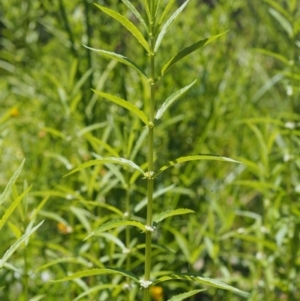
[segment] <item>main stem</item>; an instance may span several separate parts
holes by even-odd
[[[154,32],[154,21],[152,18],[151,23],[150,41],[151,53],[150,57],[151,79],[150,83],[151,87],[150,102],[149,122],[148,129],[149,129],[148,136],[148,176],[147,180],[148,190],[147,194],[148,198],[147,207],[147,226],[152,227],[152,216],[153,194],[154,166],[153,158],[154,148],[154,121],[155,99],[155,56],[154,52],[155,40],[153,30]],[[146,231],[145,267],[145,272],[144,281],[150,281],[151,263],[151,249],[152,231]],[[149,288],[144,288],[144,301],[149,301],[150,299]]]

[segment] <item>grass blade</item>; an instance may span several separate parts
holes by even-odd
[[[107,157],[107,158],[92,160],[85,163],[81,165],[75,169],[71,172],[64,176],[67,176],[81,170],[86,168],[92,166],[100,164],[110,163],[119,164],[128,167],[132,168],[139,171],[143,174],[144,174],[144,171],[137,165],[133,162],[129,160],[122,158],[111,157]]]
[[[219,37],[225,34],[227,31],[222,33],[203,40],[201,40],[187,47],[182,50],[167,62],[164,66],[161,71],[161,76],[163,76],[172,66],[185,57],[193,52],[210,43],[215,40]]]
[[[128,101],[127,101],[116,96],[98,91],[92,89],[93,92],[100,96],[109,100],[114,103],[128,110],[138,117],[147,125],[148,125],[148,119],[144,112],[140,110],[134,105]]]
[[[157,51],[166,33],[169,29],[175,20],[182,11],[186,6],[188,4],[189,0],[187,0],[187,1],[183,3],[184,4],[180,6],[168,20],[164,25],[161,30],[156,41],[154,51],[155,52]]]
[[[151,52],[150,47],[142,34],[135,25],[126,18],[120,14],[116,12],[115,11],[99,5],[97,4],[94,5],[108,15],[115,19],[119,22],[126,28],[131,32],[131,33],[145,49],[148,53],[149,55]]]
[[[176,164],[191,161],[198,161],[202,160],[217,161],[224,161],[226,162],[241,163],[237,161],[230,158],[216,155],[206,154],[208,155],[204,154],[203,155],[199,155],[187,156],[178,158],[173,161],[169,161],[168,165],[165,165],[159,169],[158,173],[156,175],[160,174],[162,172],[170,167],[175,165]]]
[[[130,272],[122,269],[112,268],[107,268],[103,269],[94,269],[82,271],[63,278],[58,280],[54,280],[51,282],[62,282],[71,280],[79,278],[88,277],[97,275],[101,275],[118,274],[129,278],[137,282],[139,281],[139,278],[137,276]]]
[[[156,120],[159,120],[167,109],[168,109],[168,107],[172,105],[175,101],[176,100],[189,89],[195,84],[196,80],[189,85],[181,89],[173,94],[166,100],[158,111],[155,117]]]
[[[194,296],[194,295],[199,293],[205,290],[206,289],[200,289],[198,290],[194,290],[184,293],[174,296],[170,299],[166,300],[169,301],[181,301],[188,298],[189,297]]]
[[[21,172],[24,165],[25,160],[24,158],[22,162],[14,174],[9,181],[5,188],[3,193],[0,196],[0,207],[3,204],[8,193],[11,189],[13,185],[17,179]]]
[[[86,48],[93,51],[97,52],[102,56],[106,58],[113,59],[126,65],[129,66],[137,71],[145,77],[148,78],[148,77],[143,71],[140,67],[126,57],[116,53],[99,49],[92,48],[85,45],[82,45]]]
[[[19,238],[6,252],[3,257],[0,261],[0,269],[2,268],[5,263],[11,256],[20,246],[22,243],[26,241],[29,236],[33,233],[42,225],[44,221],[43,221],[38,224],[38,225],[33,228],[27,233],[26,233]]]

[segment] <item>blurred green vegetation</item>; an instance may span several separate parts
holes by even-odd
[[[160,82],[157,92],[158,106],[172,93],[198,79],[196,84],[165,115],[155,128],[156,167],[162,166],[168,161],[184,155],[213,153],[237,159],[244,164],[193,162],[181,165],[167,171],[155,181],[156,197],[153,212],[184,207],[197,211],[194,215],[172,218],[159,227],[154,242],[159,246],[153,250],[153,265],[154,277],[167,271],[196,273],[223,281],[249,292],[251,301],[300,300],[300,84],[300,2],[296,0],[261,1],[231,0],[193,0],[167,33],[156,62],[160,65],[181,49],[201,39],[229,30],[226,35],[176,65]],[[142,204],[146,194],[145,181],[139,178],[127,185],[132,174],[113,165],[97,166],[63,178],[73,168],[97,156],[119,156],[130,159],[141,165],[146,161],[145,131],[139,121],[119,107],[110,104],[92,93],[91,88],[118,95],[147,110],[148,85],[136,71],[105,59],[83,47],[82,44],[119,53],[132,59],[145,69],[148,65],[143,50],[123,27],[102,13],[88,0],[65,1],[2,0],[0,4],[0,192],[25,158],[24,168],[10,195],[10,203],[30,185],[34,185],[1,231],[0,258],[31,222],[34,211],[43,202],[37,216],[38,221],[45,219],[44,225],[9,260],[10,265],[0,270],[0,300],[71,300],[88,291],[80,300],[128,300],[121,277],[103,276],[63,283],[49,282],[83,269],[110,266],[126,268],[125,232],[123,228],[83,241],[88,234],[104,222],[125,213],[126,198],[130,198],[131,215],[142,220],[146,210]],[[131,228],[131,269],[137,274],[143,274],[143,235]],[[190,300],[234,301],[243,298],[229,292],[210,289]],[[99,0],[96,2],[123,13],[137,25],[137,20],[120,0]],[[162,288],[165,300],[176,294],[196,287],[175,282]],[[139,287],[132,287],[129,292],[131,300],[139,300]],[[143,12],[141,1],[133,0],[135,7]],[[7,207],[6,203],[0,206],[1,217]],[[183,1],[177,0],[172,11]],[[162,7],[169,1],[161,0]]]

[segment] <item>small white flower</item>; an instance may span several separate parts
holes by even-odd
[[[155,228],[154,226],[150,226],[146,225],[145,227],[146,231],[150,232],[154,232]]]
[[[286,128],[290,129],[294,129],[295,127],[295,123],[293,122],[286,122],[285,125]]]
[[[245,229],[243,228],[239,228],[238,230],[237,228],[237,233],[239,233],[240,234],[245,232]]]
[[[139,282],[141,287],[146,289],[149,288],[150,285],[151,287],[152,281],[149,281],[141,280]]]

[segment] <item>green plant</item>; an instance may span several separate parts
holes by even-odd
[[[196,80],[169,96],[158,110],[156,93],[159,85],[166,73],[177,63],[190,54],[208,44],[224,34],[222,33],[199,41],[183,49],[165,63],[159,69],[160,60],[157,60],[158,50],[168,30],[190,0],[185,2],[163,23],[175,1],[169,1],[159,16],[160,6],[160,1],[144,0],[143,6],[147,16],[147,22],[137,9],[127,0],[121,0],[140,22],[148,36],[146,39],[142,33],[129,19],[113,10],[96,4],[99,9],[122,24],[137,40],[143,47],[149,58],[148,68],[139,67],[138,63],[114,52],[86,47],[107,58],[115,60],[134,69],[140,74],[141,79],[149,84],[149,97],[144,98],[143,111],[136,105],[122,98],[99,91],[93,90],[97,95],[110,101],[120,106],[139,119],[148,128],[147,161],[144,165],[139,165],[127,158],[117,157],[109,157],[103,158],[96,154],[96,159],[87,162],[74,169],[69,175],[92,166],[115,164],[123,166],[128,169],[134,169],[132,177],[126,176],[127,181],[123,181],[124,187],[127,192],[126,199],[126,213],[131,217],[129,202],[130,202],[130,185],[134,184],[139,174],[143,175],[147,182],[147,204],[146,217],[141,216],[136,219],[127,218],[109,221],[90,233],[86,239],[115,228],[132,226],[145,233],[144,274],[142,279],[129,270],[130,259],[127,263],[127,269],[115,268],[105,268],[82,271],[66,277],[57,281],[65,281],[83,277],[98,275],[121,275],[140,285],[144,292],[143,301],[150,301],[150,287],[154,286],[165,281],[174,280],[192,281],[196,283],[223,289],[238,293],[247,297],[247,293],[241,291],[220,281],[190,273],[166,273],[152,281],[153,274],[152,269],[152,237],[158,224],[167,218],[192,213],[192,210],[184,208],[172,209],[153,215],[154,191],[154,182],[165,170],[180,163],[205,160],[214,161],[238,162],[229,158],[215,155],[191,155],[178,158],[157,169],[155,159],[157,155],[155,151],[155,127],[161,122],[160,120],[169,107],[195,84]],[[169,300],[183,300],[202,291],[197,289],[173,297]],[[130,233],[126,231],[126,248],[130,248]],[[131,298],[128,293],[127,300]],[[171,230],[176,235],[176,230]],[[128,258],[133,255],[128,253]]]

